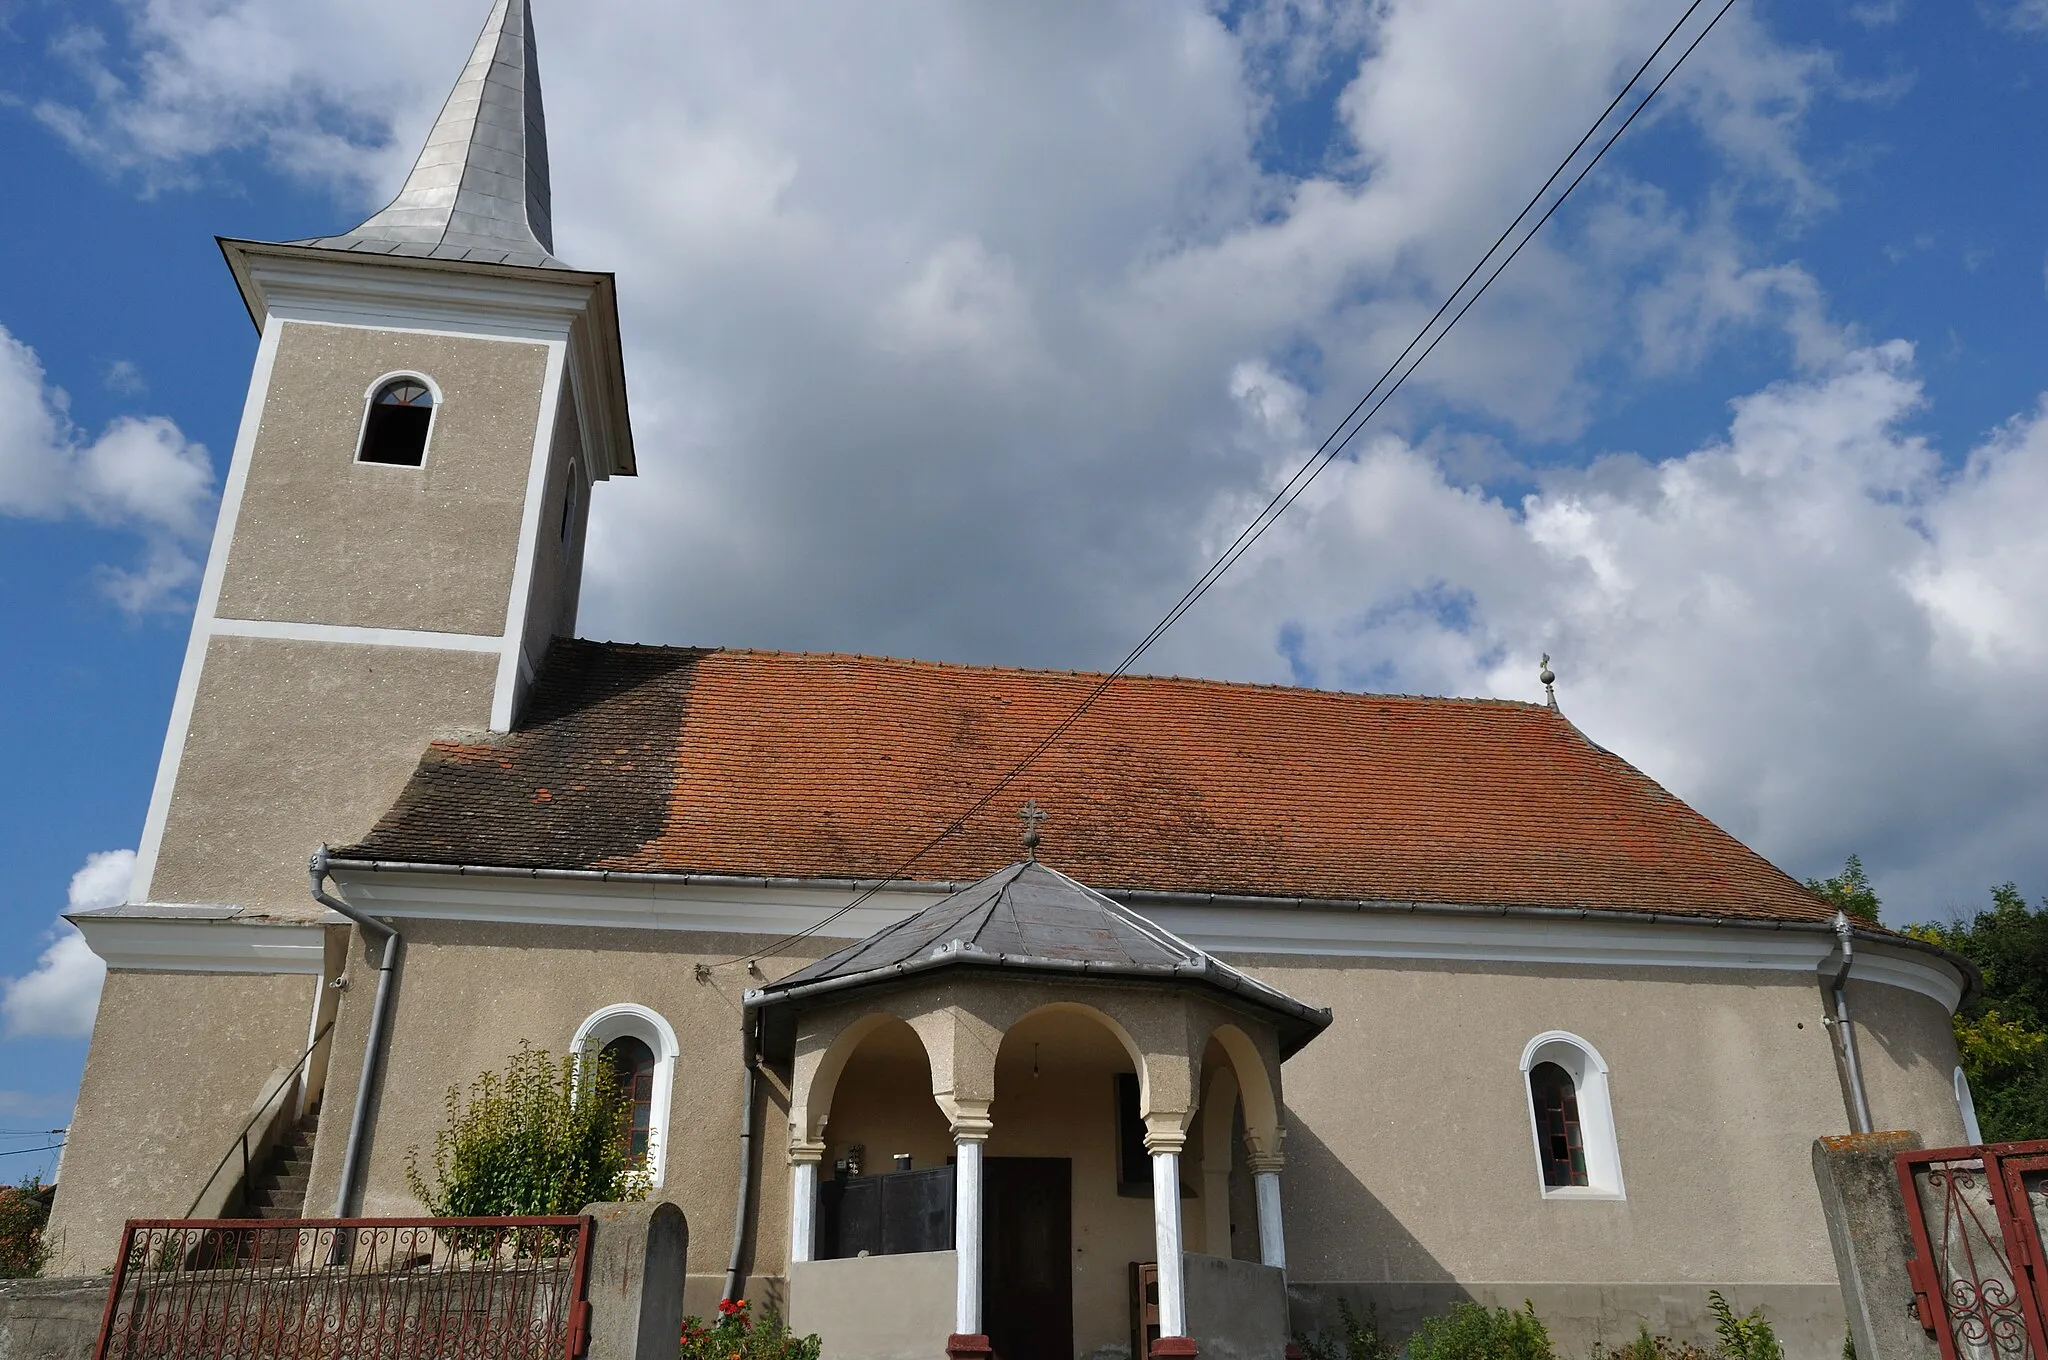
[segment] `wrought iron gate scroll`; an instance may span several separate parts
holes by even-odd
[[[1943,1360],[2048,1360],[2048,1141],[1902,1152],[1895,1160],[1914,1253],[1909,1263],[1919,1321],[1938,1340]]]

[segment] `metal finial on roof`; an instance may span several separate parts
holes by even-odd
[[[1038,805],[1034,799],[1029,799],[1017,815],[1024,828],[1021,840],[1026,852],[1026,859],[1035,861],[1037,848],[1040,843],[1039,825],[1049,818],[1049,814]]]
[[[1549,664],[1551,659],[1548,653],[1541,655],[1539,678],[1545,689],[1548,706],[1553,709],[1557,708],[1554,684],[1556,677]]]
[[[399,194],[385,208],[348,233],[298,243],[332,249],[405,256],[562,268],[553,255],[549,169],[545,128],[529,0],[496,0],[465,68],[451,92]]]

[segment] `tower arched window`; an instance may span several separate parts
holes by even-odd
[[[364,422],[358,457],[359,462],[411,467],[423,466],[437,401],[432,385],[421,376],[400,374],[381,381],[372,389]]]
[[[679,1048],[673,1028],[659,1013],[638,1004],[620,1003],[596,1011],[579,1026],[570,1045],[573,1053],[606,1055],[630,1105],[630,1123],[626,1132],[629,1150],[657,1188],[663,1183],[667,1148],[667,1129]]]
[[[1559,1030],[1535,1036],[1525,1048],[1520,1065],[1533,1132],[1541,1193],[1546,1198],[1620,1199],[1624,1197],[1617,1143],[1609,1093],[1607,1064],[1589,1042]]]

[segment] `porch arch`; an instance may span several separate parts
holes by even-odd
[[[1280,1119],[1280,1107],[1271,1072],[1264,1056],[1249,1035],[1235,1024],[1225,1023],[1216,1027],[1209,1037],[1221,1047],[1236,1080],[1237,1094],[1242,1102],[1248,1151],[1255,1160],[1279,1158],[1284,1131]]]

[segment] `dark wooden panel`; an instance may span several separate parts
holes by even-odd
[[[1071,1161],[1064,1158],[990,1158],[985,1161],[983,1311],[985,1328],[999,1360],[1073,1360],[1073,1318],[1071,1226]]]

